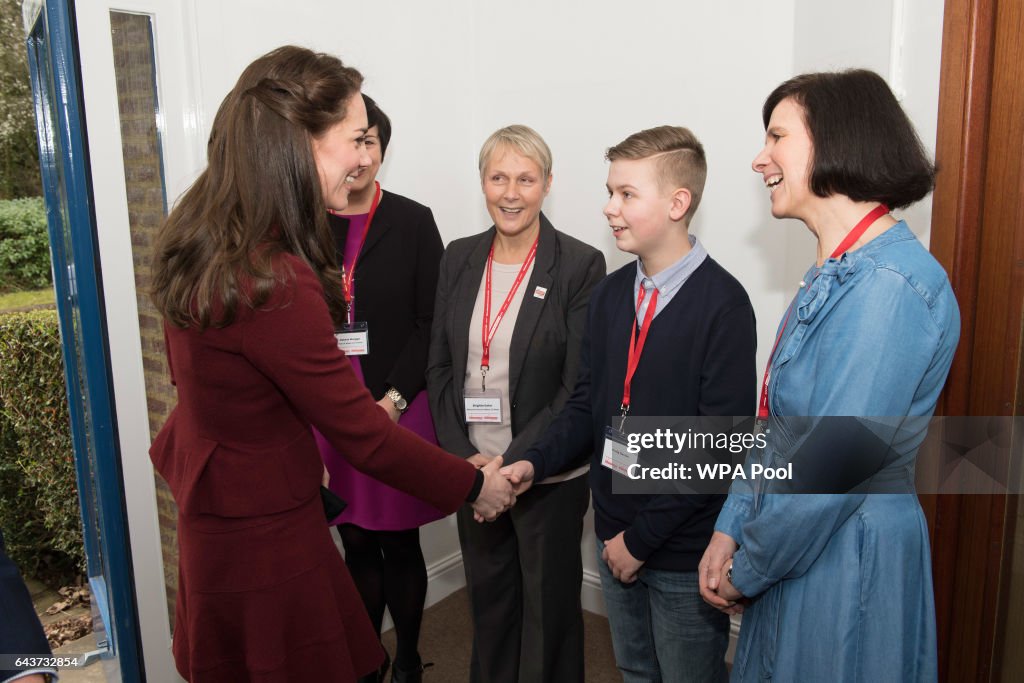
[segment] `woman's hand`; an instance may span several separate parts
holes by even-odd
[[[511,484],[499,471],[503,460],[502,456],[496,456],[488,464],[481,468],[484,478],[484,484],[477,498],[472,504],[474,511],[474,517],[478,522],[487,521],[492,521],[514,504],[516,498]]]
[[[736,611],[735,598],[729,600],[718,591],[724,580],[734,592],[735,590],[725,577],[726,567],[731,567],[732,559],[739,546],[732,537],[719,531],[715,531],[698,567],[699,586],[702,598],[709,604],[717,609],[730,613],[742,611],[742,607]]]
[[[389,397],[385,396],[377,402],[377,405],[384,409],[393,422],[397,423],[402,414]]]
[[[728,572],[732,567],[731,560],[723,569],[721,574],[717,590],[717,594],[723,599],[729,602],[736,603],[742,600],[744,596],[735,588],[728,576]],[[735,606],[742,607],[740,604]]]

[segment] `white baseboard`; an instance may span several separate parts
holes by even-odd
[[[740,627],[742,616],[740,615],[731,615],[730,620],[730,633],[729,644],[726,655],[726,660],[729,664],[733,663],[739,636]]]
[[[600,575],[592,570],[584,569],[583,574],[581,593],[581,601],[583,609],[589,612],[603,616],[606,616],[606,609],[604,601]]]
[[[452,594],[466,585],[464,570],[461,553],[454,553],[428,566],[428,586],[425,607],[428,608]],[[605,617],[606,613],[599,574],[595,572],[584,569],[581,592],[581,601],[583,609]],[[385,615],[384,630],[391,628],[390,616]]]
[[[428,585],[425,607],[429,607],[445,598],[466,585],[465,575],[461,552],[455,552],[427,567]]]
[[[466,585],[461,552],[455,552],[440,560],[431,563],[427,568],[428,584],[425,602],[425,609],[439,602]],[[392,629],[393,625],[389,612],[385,611],[384,619],[382,625],[382,633]]]
[[[460,553],[454,553],[442,560],[431,565],[428,569],[428,588],[425,606],[430,607],[466,585],[462,559]],[[583,574],[581,593],[581,601],[583,609],[605,617],[606,612],[601,585],[600,576],[595,572],[584,569]]]

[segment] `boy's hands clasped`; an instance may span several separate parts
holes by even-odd
[[[532,463],[526,460],[517,461],[502,467],[502,457],[477,454],[469,458],[470,462],[483,470],[485,475],[485,486],[474,506],[475,518],[478,522],[493,521],[515,503],[516,497],[526,492],[534,483],[534,468]],[[727,570],[732,566],[732,559],[739,545],[728,535],[715,531],[698,568],[700,594],[708,604],[728,614],[742,613],[746,601],[727,578]],[[633,583],[643,562],[632,556],[624,544],[624,534],[620,533],[607,541],[602,556],[616,578],[624,583]],[[484,510],[479,507],[490,484],[494,490],[500,491],[507,504]]]

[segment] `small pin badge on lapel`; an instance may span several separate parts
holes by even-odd
[[[546,297],[547,290],[545,287],[537,286],[534,292],[534,297],[542,300]]]

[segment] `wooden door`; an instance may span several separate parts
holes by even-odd
[[[1024,305],[1024,80],[1024,4],[1019,0],[946,0],[936,160],[940,169],[934,198],[931,249],[950,274],[962,313],[962,337],[939,410],[946,415],[1022,415],[1022,309]],[[1024,668],[1017,644],[1024,638],[1024,624],[1016,613],[1021,609],[1021,544],[1014,539],[1020,534],[1018,497],[1001,495],[922,496],[931,531],[938,625],[940,681],[995,681],[1024,680]]]

